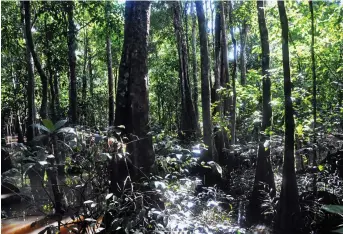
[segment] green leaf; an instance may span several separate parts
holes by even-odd
[[[54,125],[50,119],[43,119],[42,121],[44,126],[48,129],[49,129],[50,132],[53,132],[55,130],[55,126]]]
[[[340,228],[332,231],[334,233],[338,233],[343,234],[343,227]]]
[[[43,125],[39,124],[33,124],[32,126],[38,129],[46,132],[51,133],[51,132],[48,128]]]
[[[343,206],[341,205],[325,205],[321,208],[324,210],[328,212],[336,214],[343,215]]]
[[[324,170],[324,166],[323,165],[319,165],[318,167],[319,171],[323,171]]]
[[[64,126],[67,122],[67,120],[60,120],[54,125],[55,129],[56,130]]]

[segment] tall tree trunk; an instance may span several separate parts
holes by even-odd
[[[89,81],[90,84],[89,85],[90,97],[92,98],[94,93],[94,89],[93,76],[92,57],[92,53],[91,48],[89,43],[88,52],[88,65]]]
[[[177,44],[178,53],[179,57],[179,70],[181,94],[181,128],[180,137],[183,139],[190,139],[198,134],[198,127],[196,115],[192,99],[191,94],[188,70],[188,60],[186,42],[182,27],[182,21],[180,11],[180,2],[176,1],[172,3],[173,7],[174,19],[174,26]]]
[[[229,1],[229,20],[230,32],[232,40],[234,51],[233,73],[232,76],[232,87],[233,93],[232,100],[231,119],[231,144],[235,144],[236,140],[236,89],[237,69],[237,44],[234,33],[233,22],[233,8],[232,1]]]
[[[221,67],[220,74],[221,86],[230,90],[229,79],[228,51],[228,46],[226,28],[226,20],[225,13],[224,2],[220,2],[220,10],[221,30]],[[229,100],[231,97],[229,98],[224,98],[223,110],[223,114],[226,116],[230,114],[230,108],[231,104]]]
[[[246,64],[246,44],[247,38],[248,26],[246,20],[244,20],[241,26],[240,33],[240,66],[241,78],[240,82],[242,86],[245,86],[246,84],[246,69],[247,71]]]
[[[106,46],[107,61],[108,75],[108,95],[109,101],[108,99],[109,111],[109,126],[112,126],[114,122],[114,105],[113,86],[113,79],[112,60],[111,46],[110,29],[109,20],[110,3],[112,2],[106,2],[106,10],[105,8],[106,14],[107,25]]]
[[[30,1],[24,1],[25,17],[25,24],[26,36],[29,50],[30,50],[36,69],[40,76],[42,85],[42,100],[40,112],[40,115],[42,119],[46,119],[47,117],[47,110],[48,80],[46,75],[42,68],[41,64],[36,53],[34,46],[31,29],[31,16],[30,7],[31,9]]]
[[[285,111],[285,146],[282,183],[279,206],[275,228],[281,233],[296,233],[297,229],[302,222],[298,215],[300,211],[298,195],[298,189],[296,179],[294,163],[294,114],[291,96],[292,88],[290,73],[289,51],[288,40],[288,35],[289,31],[288,26],[288,21],[285,8],[283,1],[278,1],[278,6],[282,32],[282,51],[283,59],[284,81]]]
[[[88,52],[88,39],[87,30],[85,30],[84,37],[84,60],[83,69],[82,86],[82,99],[83,103],[86,103],[87,95],[87,70]]]
[[[203,138],[204,142],[208,147],[208,153],[207,157],[209,160],[213,160],[217,161],[213,152],[212,129],[211,110],[210,105],[211,107],[211,96],[209,80],[209,61],[208,44],[207,29],[206,31],[205,16],[203,6],[203,1],[196,1],[195,3],[196,7],[198,20],[200,40],[201,60],[201,90],[202,106],[203,128]]]
[[[47,68],[49,76],[48,77],[50,93],[50,106],[51,118],[55,123],[58,119],[56,118],[55,99],[55,93],[53,81],[53,73],[52,64],[50,47],[50,43],[49,43],[53,35],[53,34],[49,29],[47,26],[47,15],[44,20],[45,34],[45,53],[47,60]]]
[[[196,47],[196,13],[195,15],[193,4],[191,5],[192,25],[192,51],[193,77],[193,99],[196,115],[197,119],[199,119],[198,100],[198,79],[197,72],[198,74],[197,66]]]
[[[215,82],[214,86],[215,88],[214,101],[220,101],[220,96],[217,90],[219,90],[221,86],[221,77],[220,73],[221,67],[221,58],[220,54],[221,46],[221,21],[220,4],[219,2],[215,2],[215,13],[216,11],[215,20],[215,25],[214,46],[214,56],[215,64],[214,68]],[[218,113],[222,116],[222,105],[223,104],[219,103],[218,104],[214,111],[214,114]]]
[[[141,169],[147,175],[155,160],[152,144],[152,138],[146,134],[149,132],[149,105],[147,83],[148,69],[147,65],[148,61],[148,42],[149,32],[150,10],[150,1],[126,1],[125,16],[124,41],[119,73],[118,90],[116,98],[115,126],[124,125],[127,134],[132,142],[128,146],[135,168]],[[135,176],[141,176],[135,169]],[[115,171],[112,169],[112,175],[115,176]],[[112,178],[111,181],[115,181],[119,178]]]
[[[68,18],[68,54],[70,78],[70,82],[69,103],[69,114],[71,123],[76,124],[77,122],[77,92],[76,69],[76,56],[75,52],[76,48],[76,28],[74,22],[74,3],[75,2],[71,1],[70,2],[66,2],[66,10]]]
[[[55,98],[55,107],[56,113],[55,111],[56,119],[59,119],[60,115],[59,116],[60,110],[60,106],[59,95],[60,91],[59,86],[59,79],[57,71],[55,70],[53,77],[53,82]]]
[[[254,224],[262,222],[270,222],[271,220],[266,219],[263,214],[264,210],[261,205],[266,198],[264,194],[268,193],[273,197],[275,196],[276,192],[274,177],[270,160],[270,150],[269,146],[265,147],[264,142],[270,139],[269,131],[271,126],[272,110],[270,102],[271,100],[271,85],[269,69],[270,63],[269,37],[265,19],[264,2],[262,1],[257,1],[258,20],[261,44],[262,52],[262,64],[263,90],[262,127],[261,131],[264,132],[261,136],[261,140],[259,144],[257,165],[253,190],[248,208],[248,219],[251,224]],[[263,185],[265,184],[269,185],[266,187]]]
[[[311,53],[312,67],[312,71],[313,87],[312,85],[313,93],[313,144],[316,144],[316,134],[317,116],[317,93],[316,74],[316,70],[315,66],[316,66],[314,49],[315,37],[314,39],[315,29],[314,24],[313,5],[313,1],[309,0],[309,5],[311,16]],[[317,155],[315,150],[314,149],[313,160],[313,165],[316,166],[317,164],[316,159],[317,161]]]
[[[30,24],[28,27],[26,24],[25,16],[26,10],[25,12],[24,6],[25,2],[21,2],[21,14],[23,29],[23,35],[25,40],[26,48],[26,58],[27,80],[28,80],[27,87],[27,101],[28,105],[27,106],[28,110],[27,129],[27,142],[29,142],[33,139],[35,135],[35,131],[33,125],[35,122],[35,94],[34,90],[35,84],[31,54],[29,46],[29,42],[27,34],[27,28],[29,27],[29,31],[31,31],[31,29]]]

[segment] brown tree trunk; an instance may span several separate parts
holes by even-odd
[[[240,82],[242,86],[245,86],[246,84],[246,69],[247,71],[246,64],[246,44],[247,38],[248,26],[246,20],[244,20],[241,27],[240,32],[240,66],[241,78]]]
[[[25,40],[26,48],[26,57],[27,79],[28,80],[27,87],[27,100],[28,104],[27,106],[28,110],[27,129],[27,142],[29,142],[33,139],[35,135],[35,131],[33,127],[33,125],[35,122],[35,95],[34,91],[35,83],[33,70],[33,66],[31,57],[31,53],[29,47],[28,37],[26,31],[27,33],[27,27],[25,17],[24,2],[21,2],[21,14],[23,29],[23,35]],[[29,24],[29,29],[31,32],[31,28]]]
[[[235,144],[236,140],[236,89],[237,69],[237,44],[234,33],[233,24],[233,8],[232,1],[229,1],[229,18],[230,32],[232,40],[234,51],[234,56],[232,80],[232,88],[233,92],[232,101],[232,106],[230,116],[231,114],[231,144]]]
[[[40,76],[42,85],[42,100],[40,112],[40,115],[42,119],[46,119],[48,117],[47,114],[48,84],[48,80],[46,75],[42,68],[41,64],[36,53],[34,46],[31,30],[31,16],[30,7],[31,9],[30,1],[24,1],[25,19],[25,24],[26,36],[29,50],[30,50],[36,69]]]
[[[211,107],[211,97],[209,79],[209,59],[208,46],[207,27],[205,23],[205,16],[203,6],[203,1],[196,1],[195,3],[196,7],[198,20],[200,40],[201,62],[201,90],[202,106],[203,128],[203,137],[204,143],[208,146],[208,150],[207,159],[212,160],[218,161],[215,156],[213,152],[212,129],[211,110],[210,105]]]
[[[271,97],[271,84],[269,70],[270,53],[269,46],[269,39],[264,10],[263,1],[257,1],[258,20],[262,52],[262,64],[263,90],[262,127],[261,131],[263,131],[258,148],[258,155],[256,172],[253,190],[248,208],[248,221],[252,224],[263,222],[270,222],[271,220],[266,219],[263,214],[264,210],[262,207],[263,200],[266,199],[264,194],[268,193],[273,197],[275,196],[276,192],[274,177],[270,160],[270,150],[269,146],[265,147],[264,144],[270,137],[269,133],[271,125],[272,111],[270,103]],[[264,186],[266,183],[267,187]]]
[[[105,12],[106,10],[107,29],[106,27],[107,32],[106,39],[106,50],[107,58],[108,78],[108,95],[109,101],[108,99],[109,111],[109,126],[112,126],[114,122],[114,103],[113,84],[113,78],[112,61],[111,44],[110,31],[109,20],[110,2],[107,2]]]
[[[87,69],[88,51],[88,38],[87,31],[85,31],[84,38],[84,61],[83,68],[82,85],[82,102],[85,103],[87,98]]]
[[[148,69],[147,65],[148,61],[148,42],[150,14],[150,1],[126,1],[125,14],[125,18],[124,39],[122,55],[119,74],[118,89],[116,100],[115,125],[125,125],[125,131],[129,136],[132,143],[128,144],[128,149],[131,154],[132,160],[135,167],[142,170],[146,174],[148,173],[155,160],[152,144],[152,138],[146,134],[149,132],[149,107],[147,83]],[[138,171],[135,169],[135,175],[139,177]],[[117,178],[112,178],[113,182]]]
[[[224,2],[220,2],[220,10],[221,30],[221,65],[220,76],[221,86],[230,90],[229,79],[228,54],[228,46],[226,28],[226,22],[225,11]],[[230,101],[231,97],[227,98],[224,98],[223,103],[223,112],[224,116],[226,116],[230,115],[230,108],[231,104]]]
[[[297,227],[302,224],[299,214],[300,211],[298,195],[298,189],[296,179],[294,164],[294,114],[291,96],[292,88],[290,72],[288,37],[289,30],[288,29],[288,21],[285,8],[283,1],[278,1],[278,6],[282,32],[282,51],[283,59],[284,81],[285,111],[285,146],[282,183],[279,206],[275,226],[276,230],[281,233],[297,233]]]
[[[181,139],[190,139],[198,134],[198,127],[196,115],[193,103],[191,96],[188,68],[188,60],[186,42],[182,27],[181,13],[180,6],[180,2],[176,1],[172,3],[172,7],[174,15],[174,28],[176,37],[178,53],[179,57],[179,73],[180,79],[181,101],[181,128],[180,135]]]
[[[74,22],[74,1],[64,3],[66,4],[66,10],[68,18],[68,54],[70,78],[70,82],[69,103],[69,114],[71,123],[76,124],[77,122],[77,91],[76,68],[76,56],[75,52],[76,48],[76,28]]]
[[[198,73],[196,53],[196,13],[195,15],[193,4],[191,5],[192,25],[192,55],[193,81],[193,98],[196,115],[197,119],[199,119],[198,100],[198,78],[197,73]]]

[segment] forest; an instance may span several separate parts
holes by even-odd
[[[96,1],[73,0],[69,1],[1,1],[1,234],[49,233],[88,233],[139,233],[312,234],[343,233],[343,0],[319,1],[306,0],[286,1],[193,0],[175,1]]]

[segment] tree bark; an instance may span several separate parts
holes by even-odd
[[[313,93],[313,140],[313,144],[316,144],[316,134],[317,116],[317,97],[316,70],[316,65],[314,49],[315,40],[314,35],[315,31],[314,22],[313,5],[313,1],[309,0],[309,5],[311,16],[311,53],[312,67],[312,71],[313,87],[312,85]],[[313,153],[313,165],[316,166],[317,162],[316,163],[317,157],[316,150],[314,150]]]
[[[75,2],[71,1],[70,2],[66,2],[66,10],[68,18],[68,57],[69,63],[70,81],[69,104],[69,112],[70,120],[72,124],[76,124],[77,122],[77,92],[76,69],[76,56],[75,52],[76,48],[76,28],[74,22],[74,3]]]
[[[197,72],[198,74],[196,51],[196,13],[195,15],[193,4],[191,5],[192,25],[192,51],[193,77],[193,98],[196,115],[197,119],[199,119],[198,100],[198,79]]]
[[[84,61],[83,68],[82,85],[82,102],[85,103],[87,98],[87,69],[88,51],[88,38],[87,31],[85,31],[84,38]]]
[[[241,78],[240,82],[242,86],[245,86],[246,84],[246,69],[247,71],[246,64],[246,44],[247,38],[248,26],[246,20],[244,20],[241,26],[240,33],[240,66]]]
[[[290,70],[288,36],[289,31],[288,26],[288,21],[286,13],[285,6],[283,1],[278,1],[278,6],[281,25],[282,33],[282,51],[283,59],[284,81],[285,112],[285,145],[283,169],[283,175],[279,206],[275,227],[276,230],[281,233],[296,233],[299,226],[302,222],[298,215],[300,211],[298,195],[298,189],[296,179],[294,164],[294,113],[291,96],[292,88]]]
[[[234,51],[234,56],[232,80],[232,86],[233,94],[232,99],[231,118],[231,144],[235,144],[236,140],[236,89],[237,69],[237,42],[235,38],[233,26],[233,8],[232,1],[229,1],[229,18],[230,32],[232,40]]]
[[[230,90],[229,79],[228,56],[228,46],[226,28],[226,20],[225,13],[224,2],[220,2],[220,10],[221,30],[221,65],[220,76],[221,86]],[[227,98],[224,98],[223,103],[223,112],[224,116],[226,116],[230,115],[230,108],[231,104],[229,100],[231,97]]]
[[[132,161],[136,168],[141,169],[146,174],[148,173],[155,160],[152,144],[152,138],[146,134],[149,132],[149,105],[147,83],[148,69],[147,65],[148,61],[148,44],[150,13],[150,1],[126,1],[125,14],[124,41],[119,73],[118,88],[116,99],[115,126],[121,125],[125,125],[125,131],[133,142],[128,145],[129,152],[131,153]],[[136,177],[141,175],[135,170]]]
[[[181,101],[181,121],[180,138],[189,140],[190,139],[198,134],[198,127],[196,115],[192,99],[191,94],[188,70],[188,60],[186,42],[182,27],[182,21],[180,11],[180,2],[176,1],[172,3],[172,7],[174,15],[174,28],[176,37],[178,53],[179,57],[179,75],[180,79]]]
[[[269,146],[265,147],[263,143],[271,137],[269,133],[271,125],[272,111],[270,102],[271,98],[271,84],[269,71],[270,61],[269,39],[267,27],[265,18],[264,3],[263,1],[257,1],[258,20],[262,53],[262,64],[261,62],[262,69],[263,95],[262,119],[262,133],[259,145],[258,154],[257,165],[253,190],[248,208],[248,219],[251,224],[254,224],[262,222],[270,222],[271,220],[266,219],[263,214],[264,210],[262,207],[263,200],[265,199],[264,193],[269,193],[273,197],[275,196],[276,192],[274,177],[270,160],[270,150]],[[269,185],[266,187],[260,183]]]
[[[106,10],[105,8],[106,14],[107,25],[106,46],[107,61],[108,75],[108,95],[109,101],[108,99],[109,111],[109,126],[112,126],[114,122],[114,103],[113,84],[113,79],[112,60],[111,46],[110,29],[109,20],[110,2],[106,2]]]
[[[30,50],[36,69],[40,76],[42,85],[42,100],[40,112],[40,115],[42,119],[46,119],[48,117],[47,114],[48,83],[48,80],[46,75],[42,68],[41,64],[36,53],[34,46],[31,29],[31,16],[30,7],[31,9],[30,1],[24,1],[25,19],[25,24],[26,36],[29,50]]]
[[[29,142],[34,138],[35,134],[34,128],[33,125],[35,122],[35,95],[34,90],[35,84],[31,54],[29,46],[29,42],[27,34],[27,27],[31,32],[31,27],[26,25],[25,15],[26,11],[25,12],[24,6],[25,2],[21,2],[21,14],[23,29],[23,35],[25,40],[26,48],[26,58],[27,80],[28,80],[27,87],[27,95],[28,109],[27,130],[27,142]]]
[[[211,96],[209,80],[209,61],[208,44],[207,29],[206,31],[205,16],[203,6],[203,1],[196,1],[195,3],[196,7],[198,20],[200,40],[201,60],[201,90],[202,106],[203,128],[203,139],[204,143],[208,146],[208,151],[207,158],[211,160],[218,161],[215,157],[213,150],[212,131],[211,108]]]

